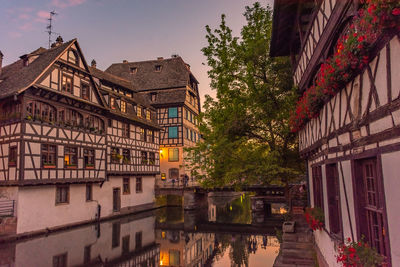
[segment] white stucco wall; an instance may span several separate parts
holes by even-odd
[[[121,192],[121,209],[125,208],[154,202],[155,195],[154,194],[154,188],[155,178],[151,176],[142,176],[142,193],[136,193],[136,178],[132,177],[130,179],[130,194],[124,195],[123,192],[123,177],[110,177],[108,182],[107,180],[101,188],[97,186],[93,188],[93,199],[97,200],[101,206],[101,217],[113,215],[113,188],[120,188]]]
[[[20,187],[18,194],[17,207],[17,214],[18,220],[17,229],[17,233],[21,233],[39,230],[52,227],[75,223],[96,218],[97,208],[98,202],[101,206],[101,217],[106,217],[115,214],[113,211],[113,188],[117,187],[121,188],[121,208],[130,207],[154,202],[154,177],[142,176],[142,193],[136,193],[135,186],[136,182],[135,178],[131,178],[131,193],[127,195],[122,194],[122,177],[115,178],[111,178],[100,187],[100,184],[93,184],[93,201],[86,201],[86,184],[82,184],[70,185],[69,196],[69,203],[65,204],[55,204],[56,186],[52,185],[46,186]]]
[[[70,198],[68,204],[55,204],[56,187],[52,185],[48,186],[20,187],[18,196],[17,207],[18,212],[17,213],[18,220],[17,229],[17,233],[21,233],[44,229],[48,227],[53,227],[95,218],[97,206],[96,202],[86,202],[85,198],[86,194],[86,184],[80,184],[78,185],[70,185]]]
[[[400,156],[400,151],[386,154],[382,154],[382,160],[383,178],[385,193],[386,207],[388,223],[388,230],[390,238],[390,242],[392,262],[392,267],[400,267],[400,228],[399,224],[400,220],[400,210],[399,206],[400,200],[400,196],[399,192],[400,186],[400,166],[399,162]]]

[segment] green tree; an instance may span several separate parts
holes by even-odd
[[[302,164],[299,158],[296,137],[290,130],[288,123],[290,110],[295,106],[296,94],[293,86],[290,63],[288,58],[270,58],[269,52],[272,24],[272,12],[270,7],[262,7],[258,2],[251,7],[247,7],[244,14],[247,24],[242,28],[240,37],[234,37],[230,28],[226,25],[225,15],[221,15],[221,23],[218,28],[213,30],[206,25],[208,45],[201,50],[207,59],[207,63],[210,68],[208,74],[211,80],[210,86],[216,90],[216,100],[207,95],[203,108],[204,112],[200,116],[200,130],[203,140],[187,151],[186,164],[198,178],[205,187],[213,187],[227,185],[238,187],[248,184],[260,183],[265,184],[279,184],[286,185],[298,177],[301,172]]]

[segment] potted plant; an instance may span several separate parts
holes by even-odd
[[[383,262],[383,257],[373,248],[369,244],[364,241],[364,237],[362,237],[360,241],[353,241],[348,237],[346,242],[338,247],[338,255],[336,255],[337,262],[341,264],[344,267],[373,267],[380,266]]]
[[[313,207],[315,208],[306,208],[306,212],[304,214],[305,217],[307,222],[312,230],[314,231],[318,230],[322,230],[324,226],[324,214],[322,209],[318,207]]]

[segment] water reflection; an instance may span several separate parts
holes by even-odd
[[[170,208],[163,208],[150,212],[106,222],[96,225],[89,225],[34,238],[11,244],[5,244],[0,247],[0,266],[138,266],[142,267],[169,266],[187,266],[191,267],[210,266],[271,266],[279,249],[279,244],[274,236],[275,230],[281,223],[281,217],[273,214],[266,218],[263,223],[256,222],[250,208],[250,197],[243,195],[232,197],[217,197],[208,199],[208,209],[185,212],[180,207]],[[282,210],[278,207],[274,207],[271,213],[278,213]]]

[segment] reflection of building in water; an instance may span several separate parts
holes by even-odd
[[[209,202],[208,205],[208,221],[211,222],[216,222],[217,214],[217,210],[216,205],[213,204]]]
[[[0,248],[0,255],[7,251],[14,254],[6,258],[13,260],[8,262],[0,262],[6,266],[85,266],[89,265],[102,266],[143,266],[154,267],[159,266],[159,246],[155,243],[154,226],[155,217],[151,216],[133,221],[129,218],[125,218],[121,220],[108,222],[100,224],[100,229],[95,225],[91,225],[50,235],[50,236],[37,238],[23,242],[14,244],[11,251],[9,243],[4,250]]]
[[[175,231],[158,229],[156,232],[156,240],[159,245],[160,243],[160,266],[174,266],[197,267],[201,267],[213,254],[215,242],[215,233],[189,233],[177,230]]]

